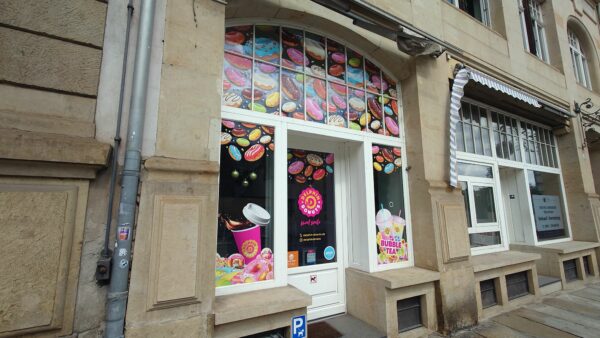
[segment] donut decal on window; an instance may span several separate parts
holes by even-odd
[[[373,62],[358,52],[331,38],[299,29],[269,25],[244,25],[226,27],[223,75],[223,85],[222,106],[276,115],[386,136],[399,137],[401,132],[399,123],[397,82]]]

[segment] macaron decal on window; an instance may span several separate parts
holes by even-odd
[[[399,123],[397,83],[373,62],[354,50],[331,38],[303,30],[272,25],[245,25],[226,28],[223,76],[223,106],[288,117],[371,133],[398,137],[400,133]]]
[[[377,261],[379,265],[408,261],[409,250],[407,236],[408,225],[406,221],[403,187],[402,160],[402,153],[401,148],[373,144],[372,149],[374,188],[376,219]]]
[[[219,182],[219,206],[215,282],[217,287],[263,281],[273,279],[274,270],[273,245],[273,199],[274,141],[274,128],[270,126],[226,120],[222,120],[220,177]]]

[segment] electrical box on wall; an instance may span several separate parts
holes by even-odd
[[[112,258],[110,257],[101,257],[97,262],[97,266],[95,275],[96,281],[100,284],[108,284],[109,280],[110,280],[111,262]]]

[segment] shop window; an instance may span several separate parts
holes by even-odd
[[[493,246],[497,246],[501,244],[500,231],[494,232],[487,232],[473,233],[469,234],[469,238],[471,247],[473,248]]]
[[[334,154],[292,149],[288,149],[288,268],[294,268],[303,266],[337,262],[336,232],[334,190]]]
[[[500,158],[521,162],[521,151],[519,141],[519,136],[517,120],[506,115],[497,113],[496,111],[491,111],[492,121],[492,126],[496,156]]]
[[[471,16],[484,24],[488,26],[490,25],[490,20],[489,5],[488,0],[446,0],[450,3],[454,5],[467,13]]]
[[[398,100],[397,83],[370,60],[359,53],[335,41],[313,33],[291,28],[266,25],[247,25],[226,28],[223,76],[223,106],[288,117],[371,133],[399,137]]]
[[[525,49],[536,56],[544,62],[549,62],[546,41],[546,36],[544,26],[542,11],[542,5],[540,0],[517,0],[519,4],[519,9],[521,20],[521,26],[523,34],[523,40]]]
[[[462,161],[458,167],[458,173],[459,175],[492,179],[494,177],[493,175],[492,166],[481,165],[463,162]]]
[[[219,191],[218,230],[216,268],[216,287],[259,282],[273,279],[273,253],[274,229],[272,219],[273,212],[274,138],[274,127],[228,120],[222,120]]]
[[[565,224],[565,217],[561,189],[562,185],[558,174],[548,173],[538,171],[528,170],[529,191],[530,189],[532,207],[535,221],[536,231],[537,237],[539,241],[566,237],[568,235]]]
[[[482,308],[485,309],[495,305],[497,305],[497,299],[496,288],[495,283],[496,285],[495,279],[489,279],[480,282],[480,292],[482,304]]]
[[[592,89],[590,77],[590,72],[588,66],[588,61],[579,38],[573,31],[569,30],[568,32],[568,36],[571,58],[573,69],[575,76],[577,82],[583,86],[591,90]]]
[[[563,261],[563,267],[565,278],[567,282],[573,281],[579,279],[579,275],[578,275],[576,259],[572,259],[572,260]]]
[[[511,300],[528,295],[529,293],[529,284],[527,271],[517,273],[506,275],[506,279],[507,291],[508,299]]]
[[[404,194],[402,166],[402,154],[400,148],[381,145],[373,145],[372,150],[375,205],[376,215],[375,221],[377,228],[377,248],[378,252],[377,261],[379,265],[391,264],[408,261],[408,256],[407,225],[403,213],[406,212],[404,204]]]
[[[421,296],[409,298],[397,301],[397,315],[399,332],[405,332],[422,326],[421,309]]]
[[[534,245],[541,241],[569,238],[569,234],[565,203],[562,193],[563,186],[559,167],[557,143],[551,128],[535,123],[468,98],[463,98],[456,136],[459,162],[457,168],[459,181],[464,201],[471,247],[474,253],[483,253],[506,248],[505,237],[506,223],[518,232],[511,233],[512,240]],[[498,188],[501,184],[505,197],[499,201]],[[535,227],[536,236],[528,235],[534,233],[524,227]],[[499,177],[495,177],[496,167],[500,173]],[[529,186],[529,193],[521,188]],[[486,150],[490,143],[490,151]]]
[[[471,104],[467,102],[463,102],[461,108],[461,119],[457,128],[457,146],[459,151],[488,156],[492,156],[487,110],[479,106]]]
[[[476,248],[498,246],[502,244],[500,229],[500,223],[497,216],[497,202],[494,176],[491,166],[482,165],[463,162],[459,162],[458,167],[459,179],[464,200],[467,217],[470,244],[472,248]]]
[[[530,164],[558,168],[557,152],[553,134],[551,130],[534,125],[525,122],[521,122],[521,138],[523,143],[524,155],[525,161]]]

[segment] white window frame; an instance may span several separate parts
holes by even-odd
[[[489,0],[465,0],[468,1],[480,1],[481,12],[480,14],[482,19],[480,22],[489,27],[491,27],[491,18],[490,11]],[[445,0],[449,3],[459,9],[465,12],[467,12],[460,8],[460,3],[458,3],[462,0]],[[479,21],[477,18],[473,17],[475,20]]]
[[[400,131],[399,136],[387,136],[365,131],[360,131],[292,118],[260,113],[244,109],[222,105],[220,118],[230,120],[271,126],[275,127],[274,176],[274,188],[273,197],[274,201],[273,224],[288,224],[287,203],[287,164],[288,132],[305,132],[307,136],[316,134],[336,138],[341,141],[362,142],[365,150],[364,174],[366,185],[365,204],[366,202],[368,235],[366,239],[368,248],[368,267],[362,267],[372,272],[411,267],[414,266],[414,254],[409,192],[408,173],[404,169],[408,167],[403,114],[403,108],[400,82],[393,78],[397,85],[398,123]],[[373,144],[402,148],[402,167],[404,215],[407,225],[405,229],[408,243],[408,261],[383,265],[377,265],[376,223],[375,225],[373,170],[371,148]],[[244,284],[215,287],[215,296],[236,294],[288,285],[287,250],[288,235],[287,226],[274,227],[274,245],[273,249],[274,261],[274,279]],[[317,31],[310,27],[290,23],[283,20],[271,20],[267,21],[242,19],[227,21],[225,27],[241,25],[278,25],[320,35],[332,39],[357,52],[377,66],[388,75],[393,75],[379,64],[374,57],[345,40],[331,34]],[[350,256],[351,242],[351,226],[337,235],[337,241],[343,242],[343,252],[338,252],[338,256],[344,259],[344,269],[351,265],[353,260]]]
[[[539,0],[525,0],[529,5],[530,17],[532,24],[533,36],[536,46],[536,56],[543,61],[547,63],[549,62],[549,55],[547,47],[547,42],[541,4]],[[526,51],[530,52],[529,39],[526,24],[525,11],[522,5],[522,0],[517,0],[519,8],[520,18],[524,47]]]
[[[470,219],[471,227],[468,227],[468,233],[473,234],[491,232],[500,232],[500,244],[478,247],[471,247],[471,251],[472,255],[482,254],[508,250],[508,238],[503,213],[501,208],[500,199],[502,195],[500,194],[497,165],[492,161],[484,162],[476,159],[474,160],[461,160],[460,163],[480,165],[492,168],[493,178],[489,178],[461,175],[458,176],[458,182],[467,182],[467,190],[469,202],[469,208],[470,214],[466,216]],[[496,222],[492,223],[477,223],[476,209],[473,186],[491,187],[493,189],[494,207],[496,218]],[[484,155],[475,155],[479,157]]]
[[[506,227],[505,216],[505,208],[503,200],[497,196],[503,196],[500,181],[499,168],[500,166],[520,169],[525,171],[525,178],[531,227],[525,230],[530,232],[535,246],[571,241],[572,239],[572,232],[561,166],[557,140],[555,135],[552,135],[556,149],[556,158],[558,163],[556,168],[527,163],[525,159],[525,151],[523,142],[521,122],[525,122],[543,129],[548,129],[548,127],[540,123],[530,120],[495,107],[467,97],[463,97],[462,101],[478,106],[487,110],[488,118],[488,122],[492,131],[492,111],[513,118],[517,120],[519,146],[521,151],[521,161],[506,160],[496,156],[495,137],[494,132],[490,132],[490,141],[492,145],[492,156],[479,155],[461,151],[457,151],[457,159],[461,162],[484,165],[491,165],[493,168],[493,174],[496,187],[496,193],[497,217],[500,221],[501,236],[504,245],[502,248],[494,246],[471,249],[472,255],[487,253],[497,251],[502,251],[508,249],[509,241]],[[529,179],[526,170],[530,170],[559,175],[561,198],[563,210],[566,220],[566,225],[565,229],[567,236],[561,238],[541,241],[537,238],[535,219],[529,186]],[[463,176],[459,176],[460,181]],[[474,223],[471,223],[473,228]]]
[[[568,30],[569,50],[570,48],[571,59],[576,82],[590,90],[592,90],[588,63],[585,55],[581,47],[580,39],[578,37],[572,30]]]

